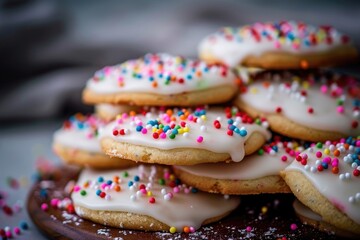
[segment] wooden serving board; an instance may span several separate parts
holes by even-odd
[[[292,203],[295,197],[290,194],[283,194],[263,195],[243,196],[240,207],[227,217],[219,222],[205,226],[199,229],[194,233],[179,233],[173,234],[166,232],[151,232],[128,230],[116,228],[108,227],[82,219],[75,214],[69,214],[65,210],[55,209],[50,206],[48,211],[41,210],[41,204],[45,202],[48,204],[53,197],[59,198],[70,197],[65,191],[65,187],[70,180],[76,180],[80,170],[65,166],[61,166],[56,169],[59,177],[54,180],[41,180],[33,186],[29,194],[27,204],[27,209],[30,216],[35,225],[40,229],[42,233],[51,239],[84,239],[88,240],[95,239],[173,239],[277,239],[338,239],[332,234],[319,231],[310,226],[302,224],[296,216],[292,208]],[[290,225],[294,223],[299,227],[295,230],[291,230]],[[267,207],[267,213],[262,213],[262,207]],[[250,232],[245,230],[249,225],[252,229]]]

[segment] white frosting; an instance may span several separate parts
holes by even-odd
[[[102,127],[106,124],[100,120],[93,115],[89,117],[82,116],[82,120],[78,120],[75,116],[71,117],[69,121],[65,122],[70,126],[65,127],[65,126],[55,132],[53,138],[54,142],[62,145],[68,147],[88,151],[94,153],[102,153],[100,146],[100,142],[96,132],[98,128]]]
[[[233,67],[241,63],[245,57],[252,55],[259,56],[266,52],[289,52],[293,54],[301,54],[313,52],[321,52],[329,50],[342,45],[343,34],[339,33],[336,29],[332,28],[327,32],[323,29],[306,24],[305,28],[299,28],[297,22],[284,22],[279,29],[275,28],[273,23],[257,23],[237,28],[226,27],[217,32],[206,37],[200,42],[199,49],[200,54],[203,53],[211,54],[229,66]],[[316,40],[316,44],[311,44],[310,35],[315,34]],[[327,36],[333,40],[330,45],[326,40]],[[282,37],[279,37],[279,31],[286,34]],[[259,41],[257,41],[255,35],[259,36]]]
[[[87,82],[87,88],[94,92],[107,94],[128,92],[129,93],[151,93],[164,95],[173,94],[203,90],[220,86],[228,85],[236,87],[235,76],[228,67],[222,66],[207,65],[205,62],[191,60],[173,56],[166,54],[148,54],[143,58],[128,61],[119,65],[111,66],[105,68],[95,73],[95,76]],[[162,61],[161,67],[159,67],[159,61]],[[152,86],[156,81],[156,87]]]
[[[321,194],[356,223],[360,224],[360,177],[353,176],[353,172],[356,168],[360,169],[354,161],[353,162],[350,156],[360,149],[357,147],[350,146],[349,150],[346,150],[343,144],[331,145],[329,143],[321,148],[313,147],[304,151],[308,156],[306,166],[297,161],[293,161],[284,171],[298,171],[305,175],[305,176]],[[325,155],[323,151],[327,148],[336,150],[337,149],[342,153],[338,157],[338,163],[339,173],[336,174],[332,173],[332,163],[335,162],[333,152],[331,151],[330,155]],[[320,166],[326,157],[331,157],[331,163],[328,168],[320,172],[316,169],[320,163]],[[318,158],[315,154],[319,151],[322,152],[322,156]],[[354,154],[358,157],[360,155]]]
[[[322,217],[316,213],[311,210],[311,209],[307,207],[298,200],[296,199],[293,204],[293,207],[296,213],[307,218],[317,221],[322,221]]]
[[[204,149],[218,153],[226,153],[230,154],[232,160],[237,162],[242,160],[245,154],[244,147],[244,143],[252,133],[257,132],[263,135],[267,140],[272,135],[263,127],[256,124],[246,124],[241,122],[241,118],[234,118],[233,126],[239,129],[244,128],[247,132],[247,136],[242,136],[234,132],[233,136],[227,135],[228,125],[226,116],[224,110],[207,110],[205,115],[199,117],[196,123],[188,118],[195,117],[195,113],[191,114],[184,121],[179,119],[178,115],[178,110],[175,110],[176,122],[170,121],[170,117],[165,113],[156,111],[149,112],[145,115],[138,115],[135,117],[126,117],[112,122],[107,125],[101,133],[101,137],[109,137],[118,142],[124,142],[132,144],[152,147],[160,149],[193,148]],[[151,120],[157,120],[165,125],[173,124],[180,125],[181,122],[185,122],[186,126],[180,130],[175,139],[169,139],[173,129],[169,129],[166,133],[166,138],[162,139],[160,136],[157,140],[153,138],[153,130],[158,124],[153,127],[147,123]],[[125,129],[128,133],[124,135],[113,136],[113,130]],[[136,131],[137,124],[146,128],[147,133],[145,134]],[[214,121],[218,119],[221,125],[220,129],[214,128]],[[198,142],[199,137],[203,138],[203,142]],[[188,128],[188,133],[183,129]]]
[[[282,143],[277,143],[278,148],[277,152],[272,149],[270,153],[266,152],[261,155],[255,154],[245,157],[243,161],[236,163],[227,163],[205,164],[201,164],[190,166],[175,166],[175,168],[178,168],[193,175],[207,177],[215,179],[234,180],[249,180],[256,179],[268,176],[278,175],[280,171],[287,167],[294,159],[294,152],[291,157],[285,150]],[[281,160],[282,156],[286,156],[287,160],[283,161]]]
[[[255,81],[248,86],[248,91],[237,96],[241,101],[257,110],[267,114],[275,114],[278,107],[281,107],[281,114],[292,121],[301,125],[320,130],[342,133],[342,134],[355,136],[360,134],[360,127],[352,128],[353,121],[358,121],[360,116],[359,111],[354,111],[354,98],[347,94],[348,88],[339,88],[336,84],[328,85],[317,82],[310,84],[310,87],[305,87],[305,82],[287,81],[274,81]],[[337,103],[341,99],[344,101],[343,106],[344,110],[343,114],[339,112]],[[342,92],[336,97],[331,95],[331,90]],[[325,94],[320,89],[326,85],[328,89]],[[306,96],[302,96],[301,91],[306,91]],[[313,108],[313,113],[309,113],[309,108]]]
[[[82,196],[79,191],[72,193],[73,204],[94,210],[120,211],[144,215],[152,217],[162,222],[171,227],[174,226],[179,233],[186,226],[198,229],[205,220],[222,215],[236,208],[240,202],[239,198],[233,197],[226,199],[222,195],[210,194],[202,192],[192,193],[184,193],[190,189],[184,186],[180,186],[180,192],[176,193],[173,188],[169,187],[167,182],[166,185],[160,185],[156,176],[156,172],[149,167],[139,166],[127,170],[129,177],[122,177],[122,171],[117,170],[105,171],[96,171],[88,169],[84,169],[79,177],[77,185],[82,186],[86,182],[90,181],[90,187],[86,188],[86,196]],[[97,189],[104,191],[98,181],[99,176],[103,177],[105,181],[112,180],[115,175],[121,177],[120,184],[121,190],[117,193],[112,186],[109,190],[105,190],[106,194],[112,197],[108,200],[95,194]],[[141,184],[147,185],[147,191],[152,191],[152,196],[156,199],[154,204],[149,203],[149,195],[137,193]],[[133,181],[135,175],[139,176],[140,180],[133,189],[128,187],[128,181]],[[173,197],[169,200],[165,200],[166,193],[172,193]],[[75,208],[76,212],[81,215],[81,211]],[[143,226],[145,230],[147,226]],[[104,223],[106,221],[104,216]]]

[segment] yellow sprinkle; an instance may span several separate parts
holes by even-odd
[[[308,89],[309,89],[310,85],[308,81],[304,81],[302,84],[303,88]]]
[[[250,93],[254,94],[258,93],[258,88],[254,87],[253,86],[250,90]]]
[[[200,118],[205,121],[206,121],[207,117],[206,119],[206,115],[202,115]]]
[[[171,181],[175,180],[175,175],[173,174],[170,175],[170,179]]]
[[[156,126],[155,128],[154,126],[152,129],[152,132],[156,132],[157,130]]]
[[[147,196],[150,196],[148,197],[152,196],[152,192],[150,191],[148,191],[147,194]]]
[[[177,130],[179,131],[178,132],[179,134],[183,134],[184,132],[185,131],[181,128]]]
[[[324,154],[329,155],[330,154],[330,150],[327,148],[325,149],[324,150]]]
[[[299,82],[301,81],[301,78],[297,76],[295,76],[291,79],[294,81]]]
[[[264,205],[261,209],[261,211],[264,215],[268,210],[269,209],[265,206]]]
[[[171,231],[169,232],[173,234],[176,233],[176,228],[174,227],[170,227],[169,231]]]
[[[184,132],[189,132],[189,127],[185,127],[184,129],[183,127]]]
[[[281,44],[285,44],[286,40],[284,37],[280,37],[279,40],[279,41]]]

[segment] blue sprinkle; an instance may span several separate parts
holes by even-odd
[[[231,130],[234,130],[236,127],[237,126],[231,125],[230,124],[228,128]]]
[[[185,77],[189,80],[193,79],[191,78],[193,77],[189,74]]]
[[[152,81],[150,82],[154,81],[154,77],[150,76],[152,77],[149,77],[149,81]]]
[[[131,181],[128,182],[128,187],[131,187],[134,183]]]
[[[233,119],[229,119],[227,122],[229,123],[227,124],[233,124],[234,120],[233,122]]]
[[[137,126],[136,127],[136,131],[139,132],[144,128],[140,125],[139,125]]]
[[[165,127],[164,125],[163,131],[166,132],[171,128],[167,125]]]
[[[158,76],[160,77],[158,78],[162,78],[163,76],[164,75],[160,73]]]
[[[101,175],[99,178],[98,176],[98,182],[100,183],[104,181],[104,179]]]
[[[278,148],[275,144],[272,148],[275,152],[278,152]]]
[[[235,126],[234,132],[238,134],[240,134],[240,129],[236,127]]]
[[[183,111],[178,111],[177,115],[180,116],[184,114]]]
[[[46,198],[48,195],[48,193],[46,189],[44,188],[43,187],[40,191],[40,196]]]
[[[203,70],[204,72],[208,72],[209,70],[208,66],[207,68],[206,66]]]
[[[108,180],[106,183],[107,185],[111,185],[112,184],[112,180]]]
[[[28,230],[29,228],[29,227],[26,221],[21,221],[20,224],[19,223],[21,229],[24,230]]]
[[[172,80],[171,79],[171,76],[168,75],[168,77],[167,75],[165,79],[168,81]]]
[[[101,194],[101,190],[99,189],[96,191],[96,195],[99,196]]]
[[[247,135],[247,131],[244,129],[240,130],[240,134],[239,132],[240,136],[245,137]]]
[[[198,191],[198,189],[196,188],[191,188],[191,192],[193,193],[197,193]]]
[[[134,181],[136,182],[140,181],[140,177],[136,175],[135,177],[134,175]]]
[[[172,130],[173,135],[174,134],[178,134],[178,130],[176,128]]]
[[[328,164],[326,162],[322,162],[321,165],[322,165],[324,169],[328,169]]]
[[[353,102],[353,106],[358,107],[360,107],[360,99],[354,99]]]

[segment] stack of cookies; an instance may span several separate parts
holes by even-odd
[[[193,232],[203,225],[217,221],[226,216],[240,204],[239,195],[270,193],[293,193],[300,200],[293,205],[300,218],[344,235],[353,236],[360,234],[360,159],[360,139],[355,138],[360,134],[359,118],[360,112],[360,84],[352,77],[318,69],[356,59],[357,53],[347,38],[332,27],[316,27],[294,22],[260,23],[239,28],[225,28],[205,38],[200,44],[199,60],[193,60],[167,54],[147,54],[143,57],[101,69],[88,82],[83,93],[83,102],[95,105],[95,114],[87,115],[77,114],[70,118],[54,136],[54,151],[67,163],[84,167],[73,190],[72,197],[76,213],[84,218],[109,226],[152,231]]]

